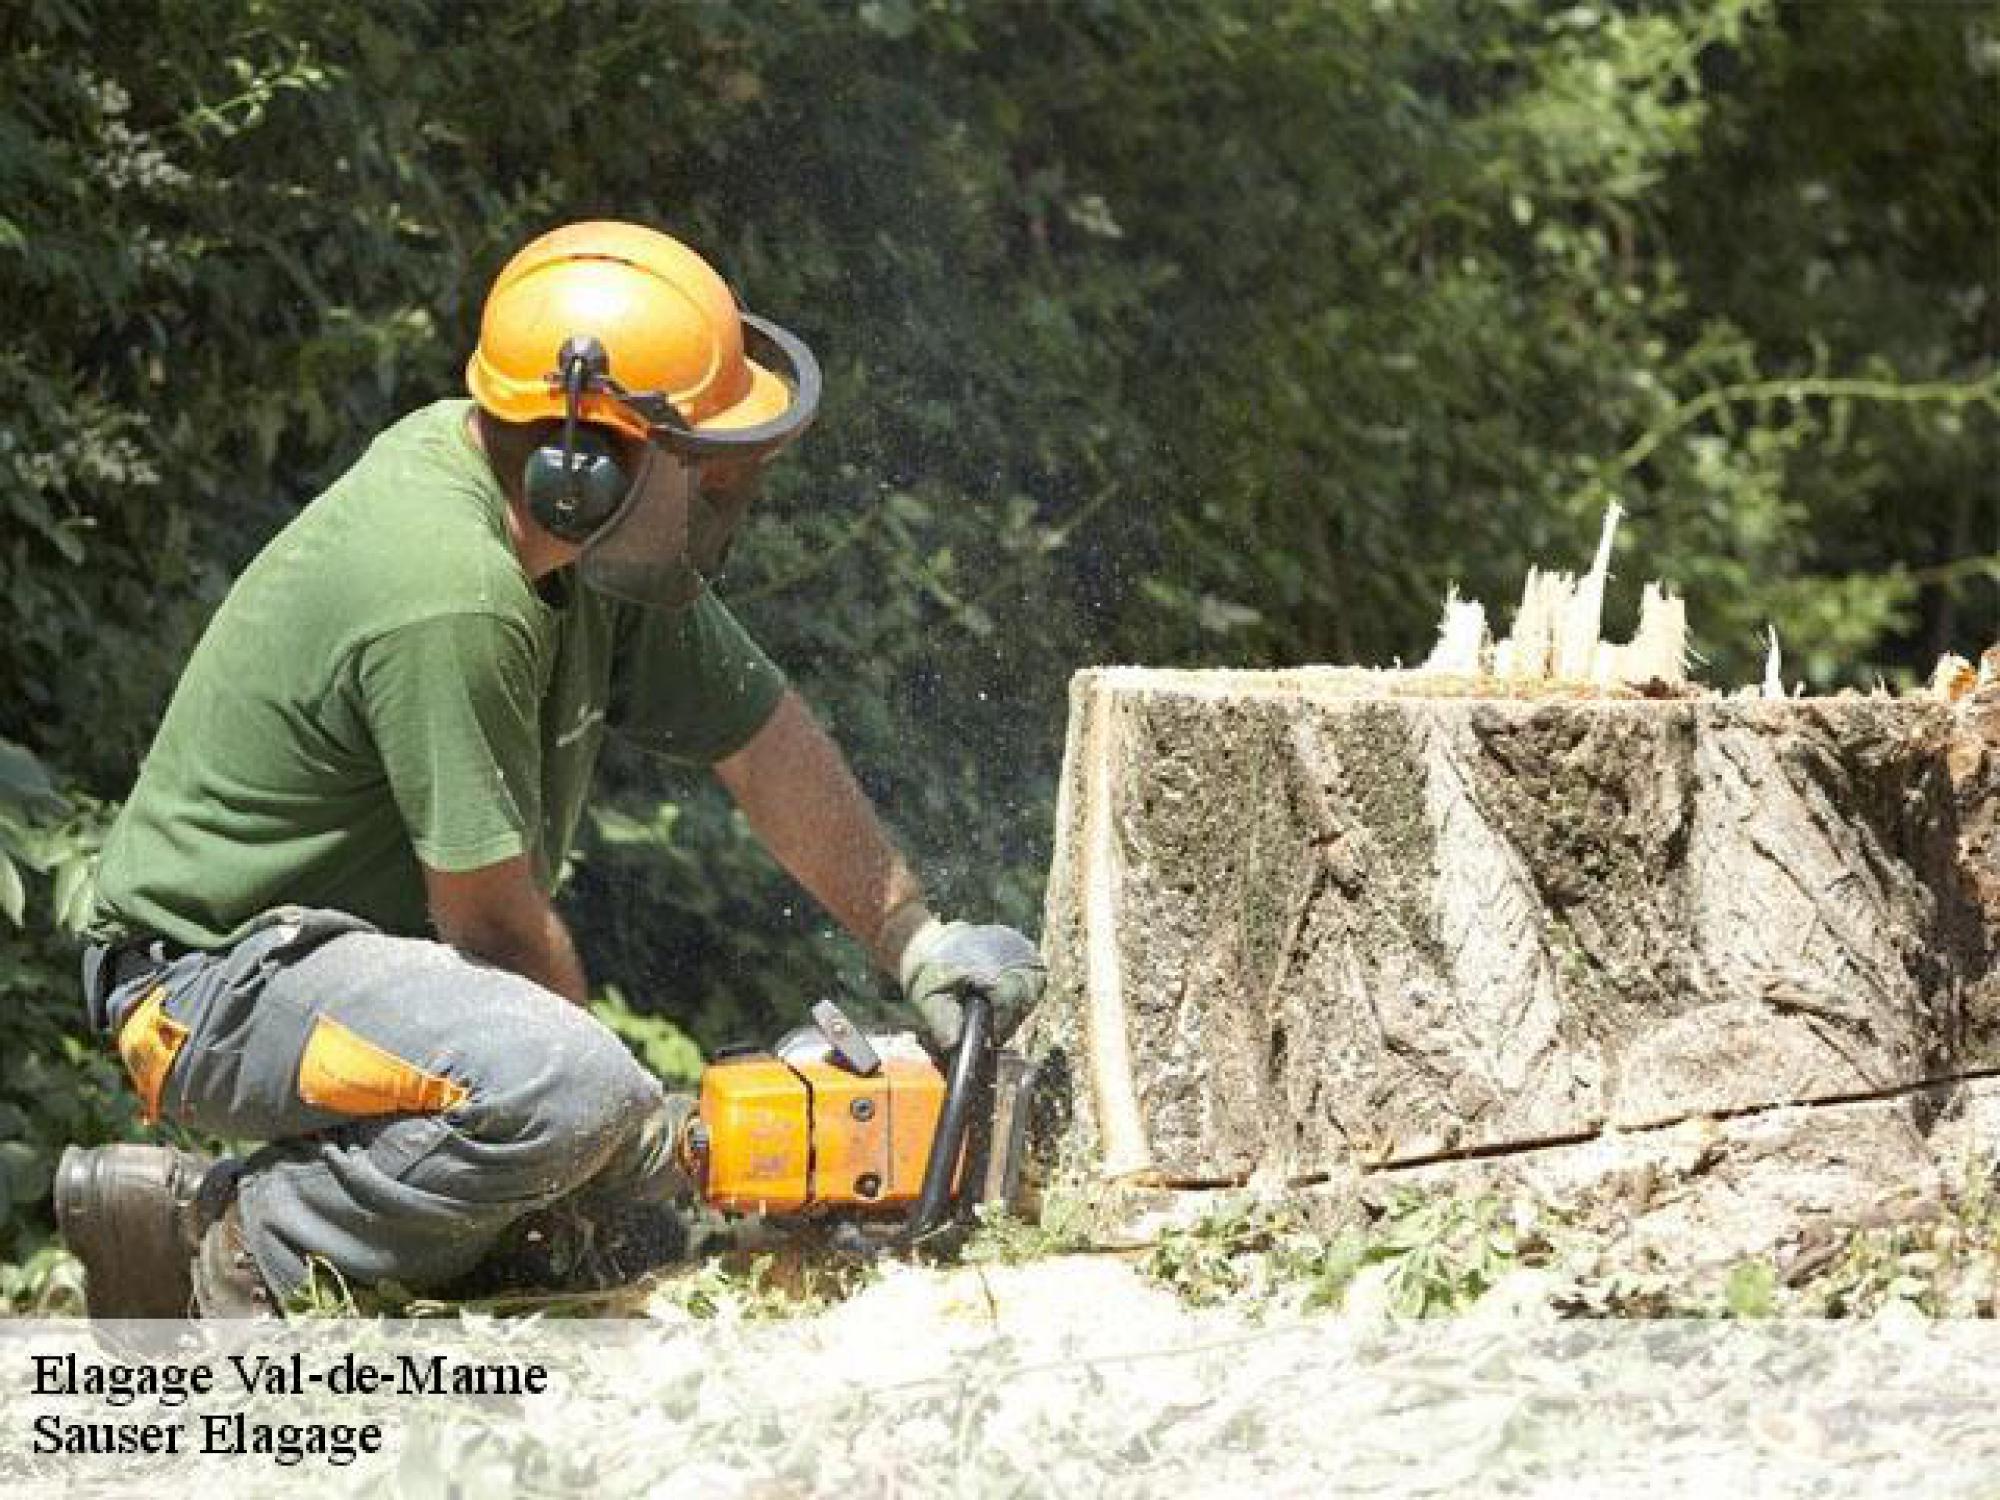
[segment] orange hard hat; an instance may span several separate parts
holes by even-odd
[[[566,344],[593,341],[602,350],[604,377],[583,390],[576,416],[645,440],[675,433],[705,451],[751,448],[772,452],[808,424],[817,405],[819,374],[806,347],[779,328],[742,314],[727,284],[698,254],[665,233],[629,222],[593,221],[569,225],[540,236],[516,254],[499,273],[485,302],[478,345],[467,364],[467,389],[481,408],[505,422],[526,422],[566,416],[566,396],[561,365]],[[754,349],[791,365],[790,382],[746,353],[746,326]]]

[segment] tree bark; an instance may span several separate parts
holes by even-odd
[[[1453,683],[1421,674],[1320,670],[1274,673],[1103,669],[1076,677],[1045,929],[1051,986],[1031,1032],[1067,1111],[1057,1132],[1064,1157],[1095,1176],[1197,1184],[1310,1181],[1369,1166],[1567,1141],[1798,1102],[1867,1098],[2000,1065],[2000,1004],[1991,973],[2000,938],[2000,704],[1858,698],[1786,701],[1610,698],[1563,690],[1522,698],[1448,696]]]

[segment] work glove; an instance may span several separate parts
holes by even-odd
[[[970,991],[991,997],[995,1041],[1006,1040],[1041,994],[1047,970],[1035,945],[1023,934],[1009,927],[930,920],[910,939],[900,960],[899,976],[906,1001],[921,1016],[936,1047],[947,1052],[957,1045],[962,1027],[962,998]]]

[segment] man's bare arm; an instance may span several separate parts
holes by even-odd
[[[905,943],[929,917],[919,883],[890,838],[839,750],[796,694],[788,691],[764,726],[747,744],[714,768],[767,849],[869,952],[876,963],[893,974]]]
[[[527,856],[518,857],[468,872],[444,872],[424,867],[428,903],[434,926],[443,941],[489,963],[527,977],[579,1005],[587,1000],[587,981],[568,929],[536,882]]]

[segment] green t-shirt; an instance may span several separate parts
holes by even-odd
[[[767,719],[785,687],[782,675],[712,594],[676,614],[627,607],[570,584],[566,570],[536,588],[524,574],[505,530],[505,498],[465,428],[470,404],[460,399],[423,408],[379,436],[358,463],[272,540],[239,578],[193,653],[102,857],[95,925],[99,935],[154,933],[193,947],[223,946],[264,910],[289,904],[338,908],[405,936],[428,928],[421,861],[441,871],[470,871],[527,852],[549,888],[571,843],[607,727],[682,763],[710,764],[742,746]]]

